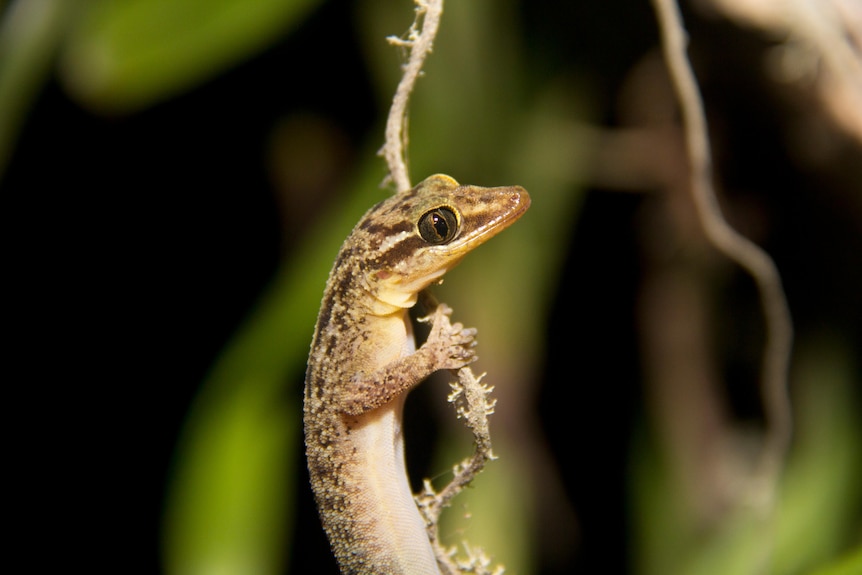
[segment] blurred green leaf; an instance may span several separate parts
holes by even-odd
[[[862,422],[859,411],[858,384],[853,363],[855,354],[840,338],[821,335],[818,339],[800,342],[796,360],[796,428],[794,447],[782,484],[775,563],[777,573],[797,573],[830,560],[845,549],[853,533],[861,528],[859,512],[862,508]]]
[[[197,407],[182,454],[169,511],[166,547],[166,572],[180,574],[263,574],[280,572],[289,540],[290,526],[285,518],[292,502],[288,498],[292,490],[295,474],[291,468],[299,433],[298,420],[291,402],[277,402],[270,378],[244,374],[245,379],[236,379],[232,389],[207,390]]]
[[[862,543],[848,554],[831,564],[814,571],[809,575],[859,575],[862,571]]]
[[[80,11],[62,52],[61,71],[70,91],[88,105],[99,110],[124,111],[140,108],[167,98],[208,78],[266,46],[298,25],[319,0],[90,0],[80,4]]]

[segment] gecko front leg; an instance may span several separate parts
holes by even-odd
[[[390,363],[371,374],[351,383],[349,390],[345,395],[344,413],[348,415],[358,415],[383,406],[414,387],[434,372],[445,369],[454,370],[465,366],[477,359],[475,351],[476,344],[475,337],[477,330],[473,328],[466,328],[460,323],[452,324],[450,320],[452,309],[445,304],[438,304],[433,313],[420,319],[421,322],[431,322],[432,326],[427,339],[415,352]]]

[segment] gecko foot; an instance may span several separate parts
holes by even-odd
[[[451,324],[449,317],[453,310],[445,304],[440,304],[432,314],[420,320],[433,323],[426,342],[423,346],[431,356],[436,369],[458,369],[478,359],[475,350],[476,342],[475,337],[477,332],[476,328],[466,328],[460,323]]]

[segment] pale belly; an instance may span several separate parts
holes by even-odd
[[[399,398],[383,408],[358,419],[368,419],[351,431],[351,441],[363,458],[359,463],[364,472],[357,479],[362,483],[360,508],[372,510],[375,515],[372,525],[375,532],[372,538],[385,546],[391,546],[392,560],[403,573],[421,575],[440,575],[436,560],[428,538],[424,522],[417,509],[408,481],[405,467],[402,422],[403,398]]]

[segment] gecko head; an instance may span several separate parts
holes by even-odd
[[[440,278],[469,252],[506,228],[520,218],[530,205],[530,195],[520,186],[486,188],[460,184],[449,176],[435,175],[426,179],[411,190],[394,196],[372,208],[359,224],[355,233],[366,234],[365,241],[370,250],[365,276],[367,285],[376,298],[397,307],[411,307],[415,301],[418,292]]]

